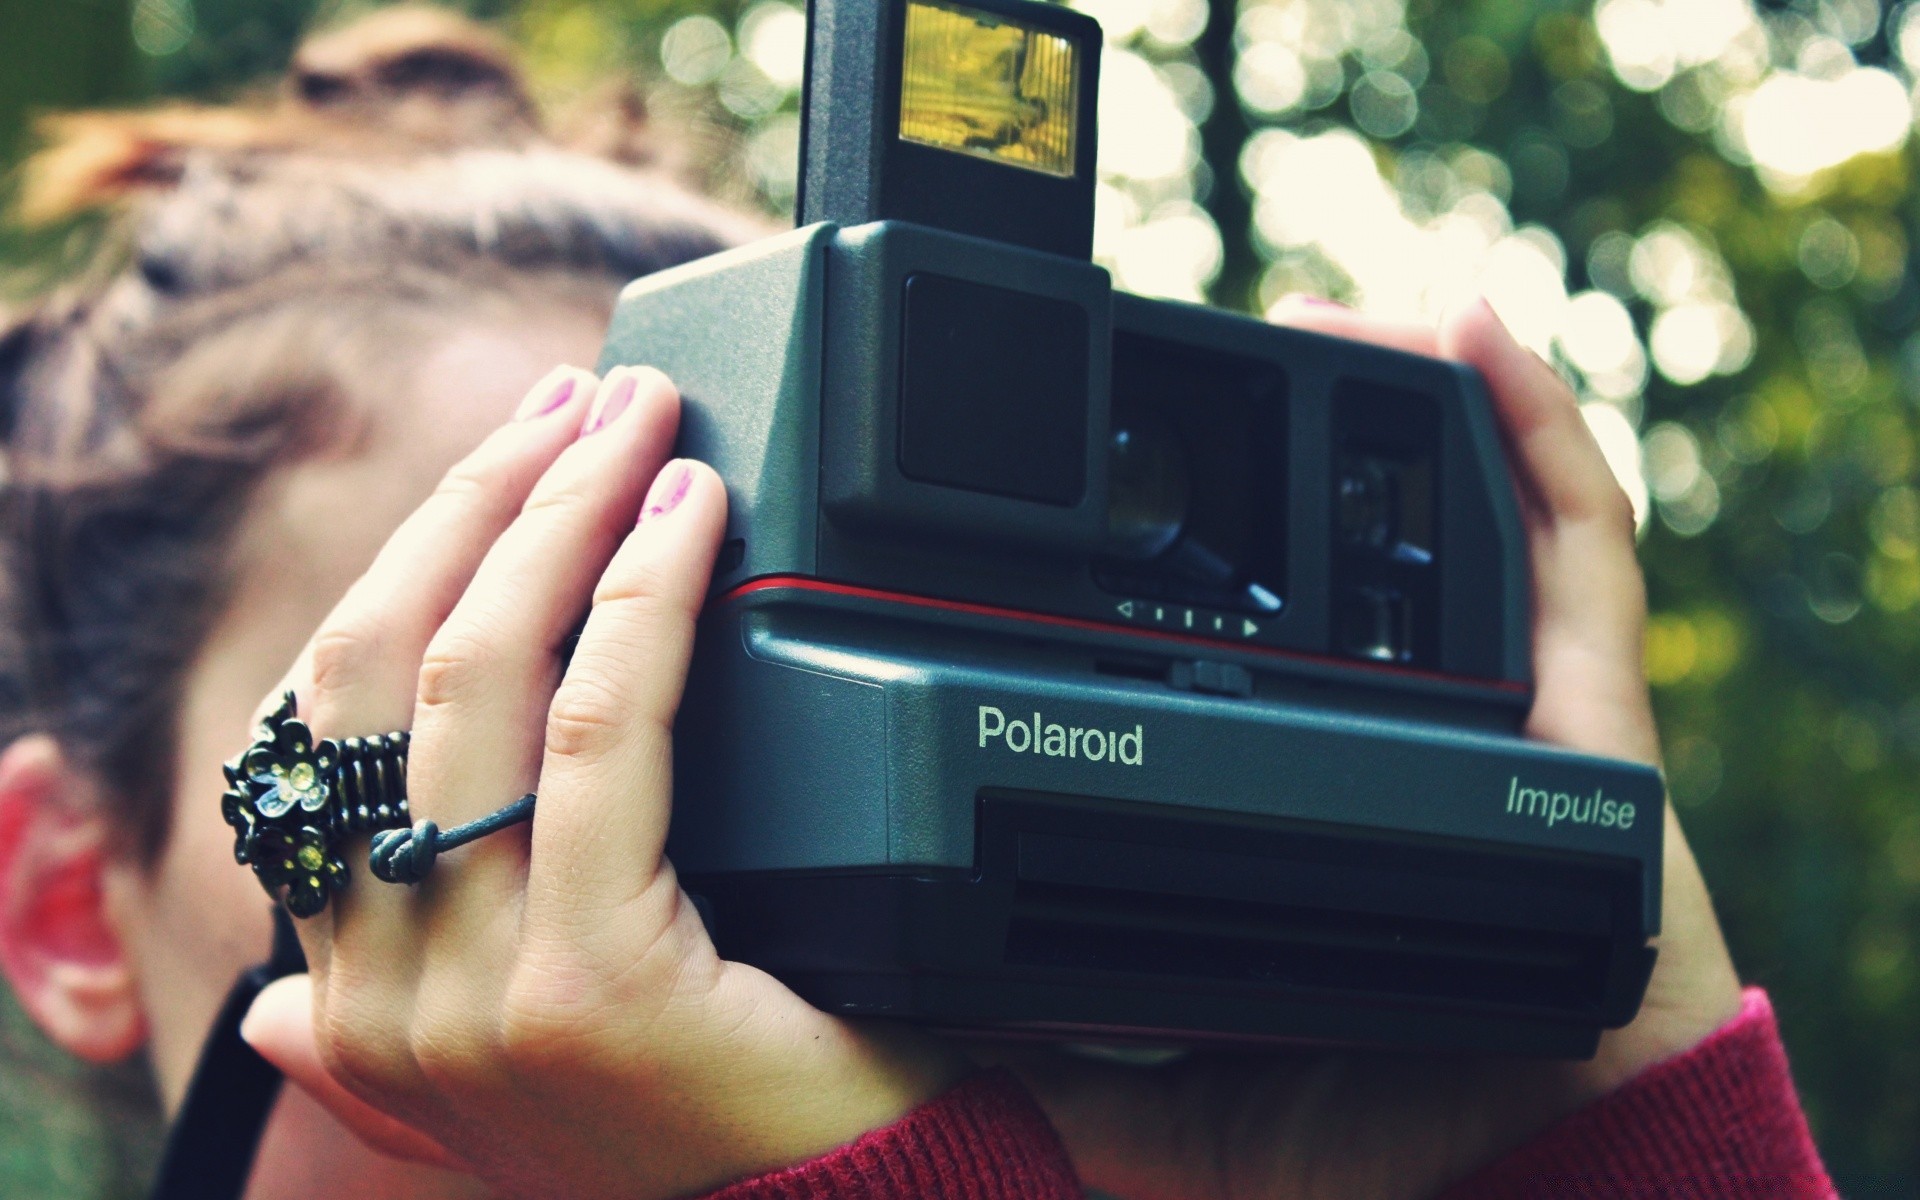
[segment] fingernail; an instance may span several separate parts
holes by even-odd
[[[605,391],[598,397],[582,431],[582,436],[593,434],[607,427],[620,417],[629,406],[636,394],[638,378],[631,374],[626,374],[619,378],[610,390]]]
[[[549,414],[564,406],[573,397],[577,384],[577,377],[568,374],[557,386],[545,389],[537,388],[525,397],[514,413],[514,421],[528,420]]]
[[[643,504],[637,523],[642,523],[662,517],[672,512],[684,499],[690,490],[693,474],[690,464],[685,460],[676,459],[664,466],[653,483]]]

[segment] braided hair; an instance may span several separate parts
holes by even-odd
[[[0,315],[0,572],[0,741],[45,731],[104,782],[130,850],[150,862],[165,839],[180,688],[226,597],[230,545],[253,492],[275,468],[352,440],[356,382],[378,375],[456,317],[527,302],[587,302],[606,310],[622,282],[765,233],[767,226],[694,194],[659,165],[632,101],[587,126],[593,143],[585,150],[547,129],[506,44],[488,29],[440,9],[390,8],[305,43],[276,97],[243,105],[67,115],[47,123],[48,145],[24,169],[19,218],[39,222],[107,208],[111,229],[92,261],[26,311]]]

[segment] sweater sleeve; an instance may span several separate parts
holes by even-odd
[[[736,1183],[708,1196],[705,1200],[1082,1200],[1084,1194],[1057,1133],[1026,1090],[1004,1070],[979,1074],[896,1122],[823,1157],[786,1170]]]
[[[1731,1197],[1768,1197],[1783,1200],[1833,1200],[1838,1196],[1819,1158],[1797,1098],[1771,1006],[1761,989],[1748,989],[1738,1016],[1695,1048],[1648,1069],[1614,1093],[1577,1112],[1530,1143],[1448,1191],[1441,1200],[1715,1200]]]

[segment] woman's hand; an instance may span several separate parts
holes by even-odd
[[[761,971],[720,959],[663,854],[673,785],[671,731],[725,514],[725,487],[703,464],[664,461],[675,438],[679,399],[659,372],[621,368],[602,381],[582,371],[557,371],[532,392],[518,417],[452,470],[320,627],[286,683],[318,737],[412,729],[408,787],[414,814],[449,828],[537,790],[537,819],[450,853],[417,888],[384,885],[362,869],[326,912],[299,925],[312,973],[269,988],[248,1019],[254,1045],[367,1140],[396,1153],[463,1167],[509,1195],[630,1200],[687,1195],[817,1156],[897,1119],[953,1082],[955,1064],[932,1043],[878,1034],[818,1013]],[[565,670],[560,648],[589,613]]]
[[[1669,806],[1666,819],[1662,939],[1646,1001],[1633,1024],[1605,1035],[1591,1063],[1543,1064],[1362,1054],[1208,1055],[1148,1072],[1034,1054],[1014,1064],[1043,1100],[1089,1185],[1129,1200],[1247,1200],[1258,1197],[1415,1197],[1434,1193],[1660,1060],[1691,1048],[1737,1012],[1740,991],[1699,873]],[[1389,325],[1337,307],[1302,303],[1285,312],[1288,324],[1469,363],[1486,377],[1517,482],[1533,572],[1535,702],[1526,726],[1529,736],[1590,753],[1658,765],[1659,747],[1643,671],[1644,587],[1635,554],[1632,514],[1567,386],[1549,366],[1516,342],[1485,303],[1470,307],[1435,331]]]

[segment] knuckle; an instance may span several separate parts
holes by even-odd
[[[1631,539],[1636,531],[1636,522],[1634,506],[1630,497],[1616,485],[1612,490],[1612,494],[1608,501],[1609,511],[1609,519]]]
[[[442,630],[429,644],[419,670],[416,699],[420,707],[427,709],[458,706],[499,676],[503,656],[484,638],[471,631]]]
[[[649,621],[678,616],[685,609],[687,588],[664,563],[642,560],[621,565],[619,570],[606,572],[596,586],[593,598],[594,609],[611,609],[636,619]]]
[[[550,1074],[574,1056],[576,1042],[588,1026],[587,1015],[596,1007],[597,981],[587,966],[569,959],[543,959],[536,963],[523,963],[512,974],[504,993],[500,1024],[500,1056],[509,1071],[524,1077]]]
[[[556,481],[549,476],[539,484],[528,497],[521,510],[521,519],[531,518],[546,523],[570,523],[590,508],[592,499],[580,482],[575,480]]]
[[[401,1091],[406,1072],[389,1045],[372,1032],[383,1027],[381,1015],[335,988],[328,1002],[317,1016],[315,1032],[321,1063],[332,1077],[369,1103],[391,1098]]]
[[[1583,522],[1610,536],[1623,536],[1631,542],[1635,535],[1636,525],[1633,501],[1609,471],[1595,479],[1577,495],[1568,515],[1574,522]]]
[[[441,477],[426,503],[430,505],[463,505],[488,500],[494,493],[492,471],[475,456],[456,464]]]
[[[411,1058],[425,1083],[443,1093],[471,1091],[485,1074],[484,1065],[487,1058],[485,1040],[477,1036],[472,1022],[441,1012],[417,1012],[406,1033],[406,1044]]]
[[[331,622],[315,634],[310,653],[311,671],[316,703],[323,703],[326,696],[348,690],[358,681],[367,677],[384,656],[388,639],[378,621],[362,616],[355,616]]]
[[[549,707],[546,731],[546,745],[549,753],[562,758],[592,760],[604,755],[624,737],[629,724],[631,706],[617,690],[593,674],[570,672],[557,691]]]
[[[537,1067],[539,1061],[551,1053],[559,1027],[539,1001],[523,995],[516,989],[510,989],[503,1005],[501,1028],[501,1058],[514,1069],[523,1071]]]
[[[637,954],[619,961],[598,958],[577,948],[526,956],[514,970],[504,990],[499,1027],[499,1059],[516,1078],[554,1082],[595,1070],[614,1057],[628,1064],[629,1070],[643,1068],[650,1056],[647,1048],[662,1036],[676,994],[677,965],[656,954]]]

